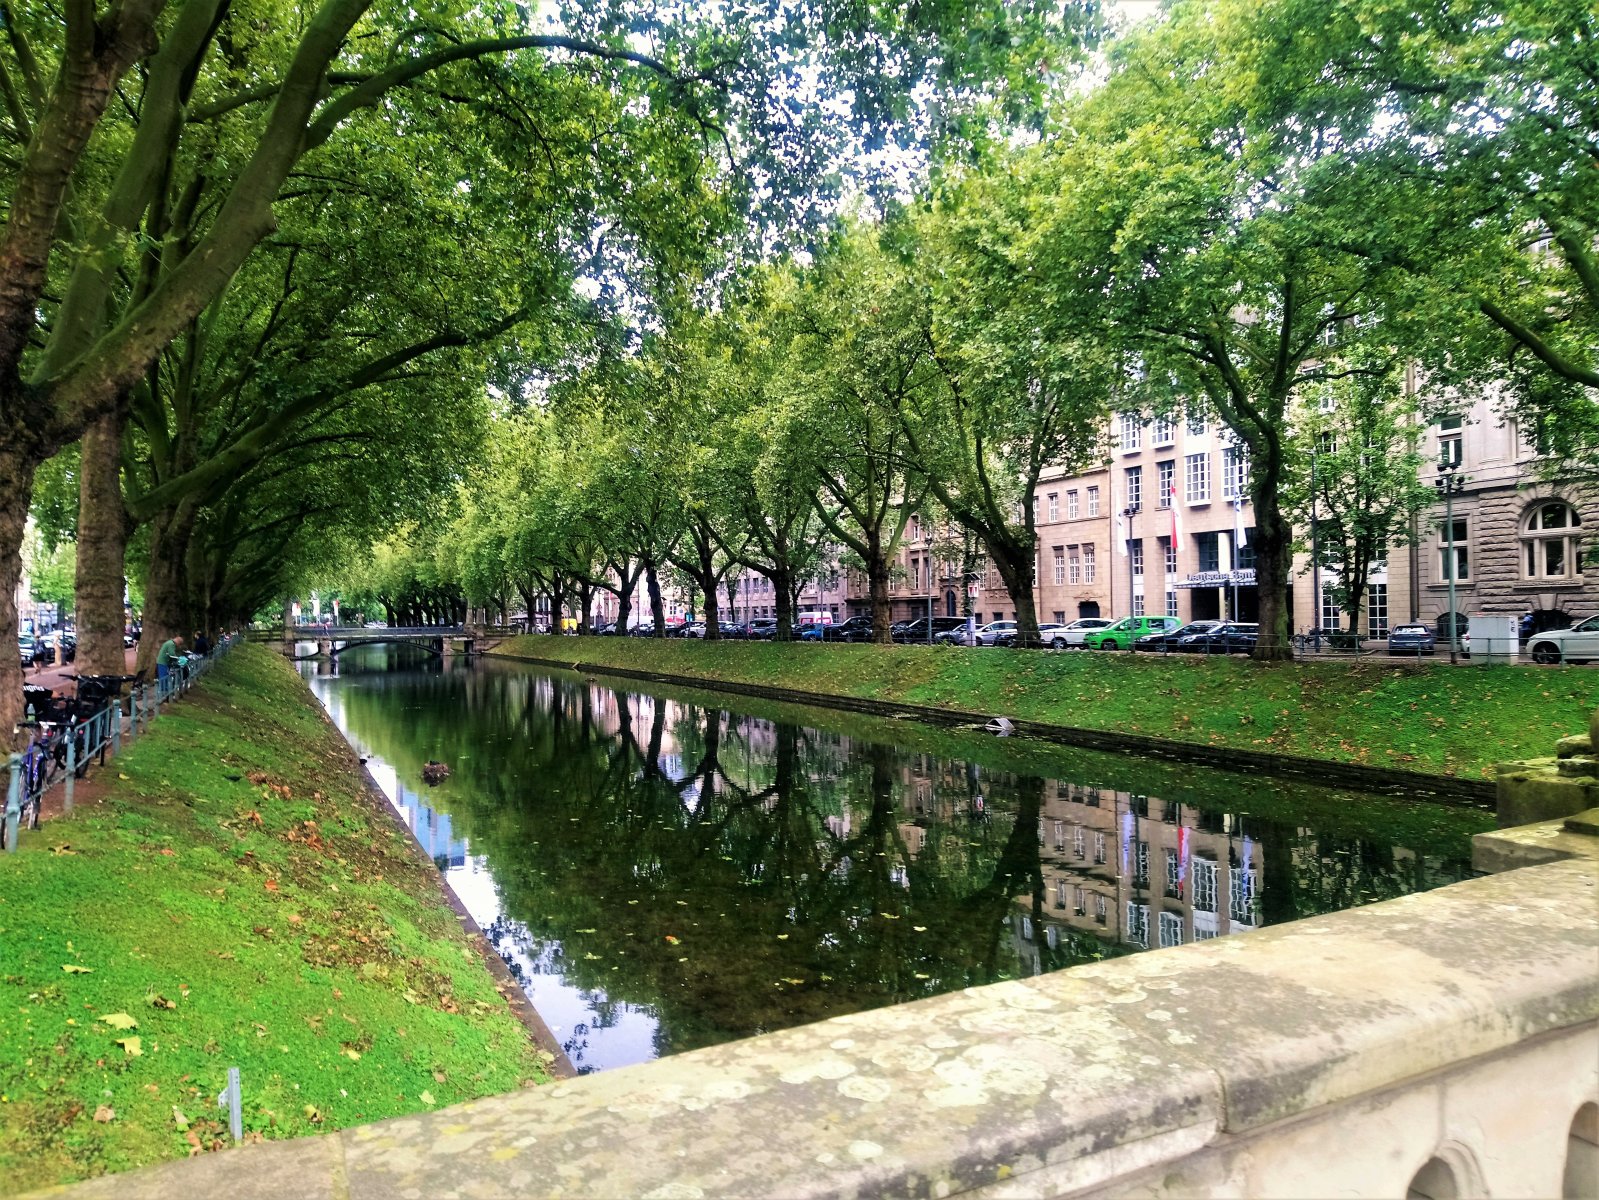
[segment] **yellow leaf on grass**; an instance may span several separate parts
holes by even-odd
[[[92,973],[93,969],[75,964],[63,964],[62,967],[63,972],[74,974],[81,973]]]
[[[121,1012],[102,1016],[98,1020],[122,1031],[139,1027],[137,1021],[125,1012]]]
[[[353,1049],[346,1049],[341,1052],[352,1061],[359,1061],[362,1055],[357,1051]]]
[[[116,1044],[121,1045],[128,1057],[137,1057],[142,1056],[142,1049],[141,1038],[137,1036],[132,1036],[116,1040]]]
[[[429,1090],[423,1090],[420,1094],[419,1098],[424,1105],[433,1106],[436,1102]]]

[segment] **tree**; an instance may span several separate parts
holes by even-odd
[[[1358,633],[1371,571],[1395,548],[1412,543],[1415,515],[1435,500],[1434,491],[1418,479],[1425,460],[1419,446],[1425,429],[1414,396],[1406,391],[1396,371],[1386,375],[1356,376],[1330,384],[1323,403],[1311,404],[1296,420],[1294,452],[1315,455],[1305,491],[1309,502],[1295,504],[1298,525],[1306,527],[1313,504],[1316,535],[1315,562],[1325,573],[1322,585],[1349,618],[1349,633]]]
[[[433,106],[457,98],[526,118],[527,145],[537,147],[540,130],[514,84],[545,67],[591,77],[591,95],[625,95],[642,119],[676,113],[682,125],[655,142],[674,170],[629,174],[667,194],[682,172],[755,170],[759,185],[746,189],[775,213],[792,214],[838,141],[825,134],[848,126],[819,105],[798,122],[792,116],[795,94],[816,79],[815,64],[850,76],[875,58],[908,87],[949,61],[941,36],[962,14],[940,10],[938,22],[864,17],[886,58],[799,53],[805,43],[786,40],[812,16],[830,28],[837,15],[797,9],[792,23],[745,19],[754,13],[654,14],[643,22],[664,58],[631,48],[639,16],[598,3],[569,10],[570,29],[526,33],[529,11],[515,6],[429,12],[367,0],[323,0],[306,7],[284,0],[247,15],[222,0],[190,0],[168,19],[163,0],[113,0],[102,13],[90,2],[4,13],[11,59],[3,68],[10,203],[0,245],[0,479],[0,627],[14,627],[18,554],[34,473],[42,461],[120,409],[163,351],[226,292],[235,275],[276,225],[274,206],[293,171],[366,122],[405,116],[411,96]],[[21,710],[17,668],[0,663],[0,725],[13,723]],[[583,121],[584,104],[576,100],[547,114]],[[862,126],[881,133],[885,111],[866,109]],[[730,160],[733,137],[760,162]],[[509,65],[499,72],[482,67],[492,56]],[[102,430],[102,446],[114,445],[114,430]]]
[[[775,281],[782,320],[780,401],[772,417],[776,452],[805,467],[819,482],[817,512],[828,531],[860,560],[867,578],[876,642],[890,642],[889,582],[896,550],[926,486],[899,415],[917,390],[933,383],[933,366],[913,290],[904,286],[904,270],[876,245],[874,229],[854,228],[840,235],[811,269]]]
[[[1127,363],[1118,408],[1169,411],[1185,394],[1209,405],[1247,455],[1260,603],[1259,659],[1290,658],[1288,610],[1293,532],[1282,500],[1296,483],[1289,424],[1304,398],[1331,381],[1387,372],[1412,349],[1421,332],[1404,320],[1399,269],[1350,245],[1350,231],[1380,224],[1396,243],[1412,233],[1408,192],[1354,161],[1362,131],[1321,122],[1302,88],[1314,83],[1280,67],[1283,34],[1246,3],[1220,0],[1176,6],[1168,22],[1130,38],[1113,53],[1108,82],[1073,111],[1059,136],[1031,156],[1033,204],[1044,211],[1038,265],[1056,280],[1054,327],[1087,318],[1114,328]],[[1300,119],[1282,119],[1297,102]]]

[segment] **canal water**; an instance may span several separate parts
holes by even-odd
[[[1158,947],[1248,933],[1262,926],[1443,885],[1470,875],[1470,835],[1493,826],[1488,812],[1338,790],[702,692],[627,686],[509,663],[434,659],[406,646],[346,651],[335,665],[303,666],[316,693],[499,951],[580,1072],[601,1070],[835,1015]],[[420,771],[430,758],[449,765],[449,779],[428,788]]]

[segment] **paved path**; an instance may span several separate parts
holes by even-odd
[[[74,687],[74,681],[65,677],[79,673],[79,664],[75,662],[66,664],[27,669],[24,673],[24,682],[29,685],[36,685],[48,687],[57,692],[71,691]],[[125,649],[125,664],[123,673],[133,674],[137,647]]]

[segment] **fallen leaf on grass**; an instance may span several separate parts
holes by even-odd
[[[353,1049],[346,1048],[341,1052],[352,1061],[359,1061],[361,1057],[360,1053]]]
[[[120,1030],[125,1030],[137,1028],[139,1023],[127,1013],[114,1013],[97,1018],[102,1022]]]
[[[161,995],[153,994],[147,998],[152,1007],[171,1010],[177,1008],[177,1004]]]
[[[100,1105],[95,1111],[93,1119],[99,1123],[108,1123],[115,1119],[115,1110],[109,1106],[105,1105]]]
[[[50,850],[53,855],[72,855],[78,853],[71,848],[70,844],[63,843],[52,847],[51,845]]]
[[[142,1056],[142,1049],[141,1038],[137,1036],[132,1036],[116,1040],[116,1044],[121,1045],[128,1057],[137,1057]]]
[[[424,1090],[418,1095],[422,1103],[429,1106],[433,1106],[436,1102],[430,1091]]]
[[[162,856],[166,856],[170,857],[175,856],[176,852],[169,848],[162,848],[159,852]]]
[[[173,1106],[172,1111],[172,1118],[177,1129],[181,1131],[187,1129],[189,1124],[188,1118],[177,1106]]]
[[[277,881],[269,878],[265,882],[264,886],[267,891],[275,893],[280,890]]]
[[[66,973],[72,974],[85,973],[91,973],[94,969],[75,964],[63,964],[61,969]]]

